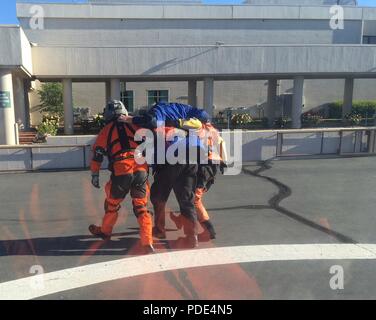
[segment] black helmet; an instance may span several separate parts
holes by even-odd
[[[121,101],[117,100],[111,100],[106,106],[104,110],[104,120],[107,122],[109,122],[115,119],[121,115],[128,115],[128,112],[124,105]]]

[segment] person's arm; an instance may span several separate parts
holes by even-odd
[[[219,153],[219,155],[221,159],[220,166],[220,170],[223,175],[224,173],[224,169],[228,167],[228,158],[226,146],[224,139],[221,136],[218,130],[214,128],[211,124],[207,125],[210,126],[215,130],[211,130],[211,131],[213,143],[216,147]]]
[[[91,174],[92,178],[92,185],[97,188],[100,188],[99,181],[99,172],[106,153],[107,144],[108,126],[106,126],[106,127],[102,129],[98,135],[95,143],[92,148],[92,155],[93,153],[92,159],[90,165]]]
[[[154,115],[148,113],[140,116],[125,116],[123,115],[119,117],[117,121],[124,123],[133,124],[143,128],[155,129],[157,126],[157,121]]]

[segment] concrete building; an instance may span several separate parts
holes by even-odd
[[[300,128],[300,116],[303,112],[344,98],[344,114],[350,110],[353,99],[376,99],[375,80],[376,8],[359,8],[354,0],[250,0],[242,5],[204,5],[196,1],[183,0],[159,1],[90,0],[86,3],[50,3],[30,0],[17,2],[17,14],[20,26],[0,26],[0,144],[14,144],[16,140],[15,122],[22,122],[26,127],[30,125],[29,109],[38,103],[36,92],[40,82],[61,81],[64,89],[65,133],[73,134],[73,107],[89,107],[94,114],[102,109],[107,98],[123,99],[131,109],[146,107],[159,100],[179,101],[204,107],[213,117],[219,111],[228,107],[249,107],[252,113],[268,116],[270,122],[282,114],[292,117],[294,128]],[[31,124],[38,124],[38,113],[31,113]]]

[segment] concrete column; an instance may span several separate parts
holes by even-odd
[[[107,104],[111,99],[111,85],[110,81],[106,81],[105,84],[105,105],[107,105]]]
[[[213,117],[213,113],[214,93],[214,82],[213,78],[205,78],[204,81],[204,92],[203,105],[205,110],[209,115],[211,119]]]
[[[119,100],[121,100],[121,92],[126,92],[127,88],[127,83],[125,82],[120,82],[120,87]]]
[[[189,80],[188,83],[188,104],[192,106],[197,107],[197,81],[195,80]]]
[[[14,106],[13,91],[12,74],[10,70],[4,70],[0,69],[0,145],[15,145],[17,142],[16,138],[15,125],[15,117]]]
[[[297,128],[301,128],[301,118],[303,105],[304,87],[304,77],[300,76],[294,78],[294,89],[292,105],[292,128],[297,129]]]
[[[354,86],[354,79],[352,78],[346,78],[345,80],[344,95],[342,111],[342,118],[344,119],[346,115],[350,113],[352,109],[353,98]]]
[[[70,79],[63,79],[63,93],[64,115],[64,130],[65,134],[70,135],[74,133],[74,126],[73,105],[72,84],[72,80]]]
[[[14,100],[15,114],[15,118],[16,122],[20,124],[21,122],[26,128],[27,126],[27,120],[26,107],[25,94],[24,79],[17,77],[13,77],[13,82]]]
[[[120,89],[121,91],[120,84],[120,80],[118,79],[111,79],[111,99],[114,100],[120,100]]]
[[[277,106],[277,79],[269,79],[268,82],[267,103],[267,110],[266,115],[268,119],[269,128],[270,127],[272,127],[274,123],[275,119],[275,115]]]
[[[30,129],[31,120],[30,109],[30,103],[29,92],[31,85],[31,83],[29,79],[24,79],[24,92],[25,110],[25,121],[24,126],[25,124],[25,129]]]

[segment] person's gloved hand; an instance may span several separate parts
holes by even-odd
[[[178,122],[178,126],[176,127],[186,130],[199,130],[202,128],[202,124],[201,121],[195,118],[190,118],[190,119],[183,120],[185,119],[179,119]]]
[[[91,182],[94,187],[99,189],[100,188],[99,179],[99,173],[93,173],[92,176]]]
[[[221,162],[220,165],[220,170],[221,174],[224,174],[225,168],[228,168],[227,164],[225,162]]]

